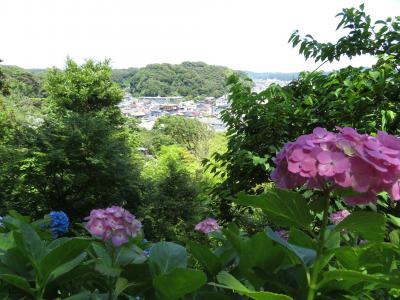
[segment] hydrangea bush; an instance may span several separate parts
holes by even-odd
[[[393,200],[398,200],[400,147],[398,138],[381,132],[374,136],[360,134],[350,128],[339,128],[336,133],[317,127],[312,134],[301,136],[296,141],[287,143],[277,155],[273,177],[278,188],[269,187],[264,193],[257,195],[238,194],[235,200],[238,204],[262,209],[269,221],[265,231],[249,235],[234,224],[219,225],[217,220],[209,218],[198,223],[193,230],[206,234],[198,241],[191,241],[185,246],[163,241],[152,243],[143,238],[140,221],[128,211],[118,206],[92,210],[84,226],[93,237],[79,237],[54,239],[66,233],[69,226],[68,217],[62,212],[52,212],[45,218],[50,218],[49,227],[53,239],[42,230],[43,220],[34,222],[15,213],[4,217],[0,235],[0,295],[10,298],[58,299],[73,296],[77,299],[160,299],[165,300],[192,299],[274,299],[282,300],[347,299],[395,299],[400,293],[400,218],[379,212],[378,196],[384,201],[381,191],[388,193]],[[312,198],[306,198],[305,189],[313,190]],[[199,241],[209,239],[207,245]],[[21,262],[16,265],[15,256]]]

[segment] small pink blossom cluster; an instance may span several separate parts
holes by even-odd
[[[352,128],[338,128],[338,133],[330,132],[323,128],[317,127],[312,134],[300,136],[296,141],[287,143],[275,159],[276,168],[271,176],[279,188],[294,188],[306,184],[312,188],[322,188],[325,182],[330,182],[334,188],[349,188],[362,194],[345,198],[346,202],[351,205],[375,202],[377,193],[387,191],[393,200],[400,200],[400,139],[384,132],[379,132],[375,137],[365,134],[360,134]]]
[[[200,222],[195,226],[195,230],[206,234],[220,230],[220,227],[215,219],[211,218],[209,218]]]
[[[104,209],[96,209],[92,210],[89,217],[86,217],[87,222],[86,227],[92,235],[100,237],[105,241],[111,239],[113,245],[118,246],[127,243],[130,237],[136,237],[140,232],[142,225],[140,221],[135,218],[130,212],[119,206],[114,206]]]
[[[336,225],[342,221],[348,216],[350,215],[350,212],[347,210],[341,210],[331,214],[329,217],[330,221]]]

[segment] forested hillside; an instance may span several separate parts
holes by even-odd
[[[132,93],[137,96],[184,96],[194,98],[198,96],[208,96],[219,97],[226,93],[226,80],[234,71],[226,67],[208,65],[202,62],[186,62],[177,65],[169,64],[151,64],[139,69],[118,70],[114,71],[114,78],[120,83],[129,87]]]
[[[43,69],[39,72],[35,72],[28,70],[15,66],[2,66],[2,72],[4,77],[4,81],[7,82],[9,90],[17,94],[30,97],[43,97],[43,90],[42,83],[45,72]]]
[[[112,80],[120,85],[121,88],[128,89],[136,96],[182,96],[195,99],[197,97],[219,97],[223,95],[227,92],[226,82],[228,77],[234,73],[242,77],[247,76],[254,80],[261,79],[276,79],[286,81],[290,81],[296,79],[300,73],[289,73],[269,72],[259,73],[248,71],[237,71],[221,66],[215,66],[200,62],[184,62],[181,64],[151,64],[141,68],[113,69],[112,74]],[[25,69],[15,66],[3,66],[3,72],[8,81],[13,92],[30,97],[39,98],[44,96],[44,90],[41,85],[43,80],[47,73],[47,69]]]

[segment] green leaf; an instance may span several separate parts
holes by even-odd
[[[358,270],[359,268],[359,260],[361,255],[364,250],[360,247],[354,247],[344,246],[346,247],[342,247],[335,250],[335,255],[338,261],[344,268],[352,270]]]
[[[68,297],[63,299],[64,300],[86,300],[97,299],[95,298],[91,298],[91,293],[89,291],[85,291]]]
[[[400,230],[394,230],[389,233],[389,238],[392,243],[398,246],[400,245]]]
[[[222,271],[217,275],[217,279],[220,284],[212,284],[214,285],[223,288],[229,289],[234,291],[244,296],[248,296],[252,299],[259,300],[292,300],[294,299],[286,295],[280,294],[264,291],[259,292],[250,290],[234,277],[226,271]]]
[[[400,288],[400,278],[387,275],[388,274],[368,274],[350,270],[334,270],[328,271],[323,273],[323,280],[319,283],[318,288],[320,288],[328,283],[328,282],[336,280],[337,281],[349,281],[355,284],[363,282],[375,283],[381,287],[392,288]]]
[[[144,262],[148,259],[143,254],[143,250],[140,249],[140,248],[133,244],[129,244],[121,247],[117,250],[116,261],[117,264],[122,265],[135,264],[139,264]]]
[[[204,246],[197,242],[193,241],[189,241],[188,246],[190,251],[193,255],[199,262],[210,274],[214,274],[218,273],[221,269],[221,264],[217,256],[213,253],[211,251],[208,247]]]
[[[47,281],[47,277],[59,267],[66,264],[74,259],[78,256],[82,254],[89,245],[89,240],[80,238],[72,238],[74,239],[64,240],[58,244],[53,244],[49,245],[53,249],[41,260],[40,267],[44,281]],[[58,271],[59,275],[57,276],[63,275]],[[51,278],[55,280],[55,277]]]
[[[329,250],[335,249],[340,247],[341,235],[341,233],[333,229],[332,231],[330,225],[329,227],[325,233],[325,240],[324,247]]]
[[[342,221],[335,227],[335,230],[339,230],[346,229],[357,232],[364,239],[371,241],[383,241],[386,229],[386,220],[383,214],[367,211],[358,211],[352,213]]]
[[[121,271],[121,269],[113,265],[112,258],[110,254],[107,251],[104,246],[93,242],[92,247],[96,254],[97,258],[95,265],[95,270],[102,274],[103,275],[112,277],[116,277],[120,275]]]
[[[12,233],[8,232],[9,233],[4,233],[0,234],[0,250],[5,251],[6,251],[13,247],[14,245],[14,239]]]
[[[387,214],[387,215],[389,222],[398,227],[400,227],[400,218],[398,217],[396,217],[390,214]]]
[[[314,249],[316,248],[316,244],[311,237],[302,231],[293,227],[290,229],[288,242],[295,245],[305,248]]]
[[[168,273],[172,271],[177,268],[186,268],[187,264],[187,254],[186,249],[182,246],[174,243],[168,242],[159,242],[153,245],[149,260],[150,268],[153,275],[160,275]]]
[[[36,232],[32,227],[28,225],[23,223],[21,226],[22,243],[23,243],[25,250],[27,254],[31,259],[32,260],[32,264],[36,266],[45,253],[44,243]]]
[[[129,283],[129,282],[126,278],[120,277],[119,277],[116,282],[115,288],[115,292],[116,296],[118,296],[126,289],[136,284],[134,283]]]
[[[26,279],[16,275],[10,274],[0,274],[0,279],[8,283],[13,285],[21,290],[22,290],[33,296],[35,294],[34,293]]]
[[[291,252],[296,255],[305,266],[309,266],[315,261],[316,255],[316,251],[313,249],[306,248],[294,245],[289,243],[283,239],[276,233],[269,228],[267,230],[267,234],[271,239],[280,244],[290,251]]]
[[[238,254],[239,258],[239,268],[244,271],[246,271],[254,267],[257,267],[269,271],[273,271],[277,268],[284,258],[285,254],[285,249],[274,243],[271,238],[266,235],[265,232],[261,232],[254,235],[250,238],[244,237],[239,234],[226,229],[223,232]]]
[[[260,208],[266,213],[271,222],[277,225],[290,227],[291,226],[308,229],[313,219],[306,201],[302,195],[292,191],[277,189],[272,189],[261,195],[248,195],[243,193],[239,193],[234,201],[241,205],[250,206]]]
[[[157,276],[153,281],[153,284],[159,295],[161,296],[160,299],[171,300],[179,299],[188,294],[197,290],[207,282],[207,278],[203,272],[197,270],[189,269],[183,269],[177,268],[168,274],[162,274],[161,276]]]
[[[50,273],[48,281],[50,282],[51,281],[69,272],[79,265],[82,261],[83,262],[87,255],[87,253],[83,253],[73,259],[63,264],[58,267],[53,271]]]

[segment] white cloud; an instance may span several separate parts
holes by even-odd
[[[73,0],[0,0],[0,28],[2,28],[0,54],[5,64],[13,64],[25,67],[36,67],[63,66],[67,54],[80,62],[88,58],[102,59],[111,58],[114,67],[123,68],[163,62],[176,63],[188,60],[228,66],[235,69],[262,71],[296,71],[316,68],[315,64],[306,61],[286,42],[294,29],[299,29],[303,34],[311,33],[315,38],[325,41],[334,41],[341,34],[334,31],[338,20],[333,17],[344,7],[358,6],[362,1],[350,0],[306,0],[302,1],[290,0],[271,1],[267,0]],[[374,18],[385,18],[400,10],[400,0],[365,0],[366,11]],[[366,65],[372,61],[367,58],[360,58],[353,62],[356,65]],[[350,62],[344,61],[339,64],[325,65],[324,69],[337,68]]]

